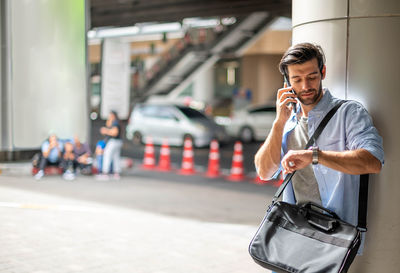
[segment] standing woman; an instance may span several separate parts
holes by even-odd
[[[116,111],[111,111],[106,122],[106,127],[101,127],[100,132],[107,139],[106,145],[104,149],[103,160],[103,172],[106,177],[108,177],[112,165],[113,173],[113,179],[120,179],[121,166],[120,159],[121,149],[122,145],[121,132],[119,120]]]

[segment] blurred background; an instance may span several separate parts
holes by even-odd
[[[396,102],[400,95],[395,80],[399,73],[400,5],[398,0],[370,0],[233,0],[227,1],[167,0],[0,0],[0,34],[1,40],[0,65],[0,161],[4,163],[30,162],[48,136],[54,133],[61,139],[69,139],[76,135],[94,151],[97,141],[101,139],[100,129],[111,110],[116,111],[121,121],[122,156],[133,169],[123,171],[126,181],[147,179],[148,175],[134,169],[142,162],[149,139],[156,144],[157,155],[165,138],[170,142],[172,164],[179,168],[185,138],[193,140],[196,167],[204,172],[207,168],[210,140],[217,139],[220,144],[222,173],[229,174],[236,140],[243,143],[244,181],[249,182],[256,178],[253,162],[254,154],[268,133],[275,115],[275,98],[277,89],[283,86],[283,78],[277,68],[280,58],[290,45],[306,41],[318,43],[324,48],[327,61],[327,76],[323,83],[336,97],[359,100],[367,108],[384,140],[386,164],[380,176],[371,176],[369,210],[369,229],[366,252],[355,264],[351,272],[395,272],[399,267],[397,256],[400,252],[395,235],[400,228],[400,216],[397,212],[399,187],[395,170],[399,165],[398,155],[400,151],[397,137],[400,133],[395,117],[400,115]],[[245,192],[246,204],[254,204],[245,208],[261,216],[265,199],[270,198],[275,188],[270,184],[262,186],[252,183],[232,184],[221,180],[217,187],[236,192]],[[147,204],[144,199],[142,204],[132,207],[188,217],[200,208],[195,206],[186,211],[181,205],[166,212]],[[201,185],[206,187],[202,201],[219,200],[213,193],[216,186],[209,181],[205,183],[198,177],[187,178],[189,185]],[[226,222],[256,225],[259,219],[227,218]],[[181,181],[178,177],[153,173],[151,178],[159,181]],[[207,216],[221,208],[221,204],[214,204],[213,208],[205,211],[202,220],[215,221],[215,217]],[[23,175],[22,182],[6,183],[30,189],[31,177]],[[66,187],[52,189],[62,194],[69,192]],[[98,187],[100,197],[110,189]],[[118,201],[123,192],[116,192],[113,199]],[[381,227],[381,223],[386,223],[391,232]],[[241,204],[237,203],[229,209],[238,209]],[[190,196],[194,193],[185,188],[184,192]],[[176,196],[172,194],[168,200],[172,202]],[[210,269],[206,272],[226,272]],[[228,214],[226,210],[221,210],[221,215]],[[178,185],[186,187],[184,181]]]

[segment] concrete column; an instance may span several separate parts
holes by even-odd
[[[1,143],[0,152],[6,151],[29,150],[38,148],[51,130],[63,138],[69,138],[76,134],[80,135],[82,140],[86,140],[88,132],[89,119],[87,99],[86,38],[87,27],[86,22],[86,0],[13,1],[9,0],[0,0],[1,28],[1,106]]]
[[[0,50],[0,97],[0,101],[3,101],[2,97],[3,83],[4,79],[3,72],[3,55],[5,54],[4,50],[5,48],[4,44],[5,40],[4,33],[4,17],[5,19],[4,13],[3,0],[0,0]],[[0,127],[3,132],[2,125],[2,114],[3,106],[1,102],[0,103]],[[2,145],[2,134],[0,134],[0,148]]]
[[[12,149],[12,135],[11,110],[11,72],[11,65],[10,46],[11,48],[10,38],[11,34],[10,29],[10,16],[8,15],[10,11],[10,3],[6,0],[0,0],[0,35],[1,39],[0,66],[0,83],[1,88],[0,93],[0,124],[1,131],[0,138],[0,151],[5,152],[0,157],[3,159],[9,159],[10,154],[9,153]]]
[[[399,122],[397,118],[400,114],[398,103],[400,96],[397,80],[400,74],[399,64],[400,60],[399,50],[400,42],[400,2],[396,0],[327,0],[323,1],[315,0],[293,0],[293,44],[306,41],[318,43],[323,47],[327,58],[327,77],[323,85],[329,88],[334,95],[341,98],[358,100],[367,108],[384,140],[385,156],[385,165],[380,175],[370,175],[370,185],[368,209],[368,229],[364,255],[357,258],[350,272],[398,272],[400,265],[398,257],[400,251],[399,237],[400,227],[399,199],[400,187],[397,171],[399,164],[400,146],[398,141],[400,134]]]
[[[195,79],[193,89],[193,99],[199,101],[210,102],[212,99],[214,95],[214,67],[212,66],[199,73]]]

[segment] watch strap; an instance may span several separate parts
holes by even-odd
[[[317,165],[318,164],[319,156],[319,148],[317,146],[313,146],[312,149],[312,163],[313,165]]]

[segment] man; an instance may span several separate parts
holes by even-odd
[[[62,174],[63,179],[68,180],[74,180],[75,178],[75,172],[77,165],[77,158],[75,155],[74,150],[74,146],[71,140],[66,140],[64,146],[64,151],[62,155],[61,162],[61,167],[63,171],[63,176]]]
[[[304,150],[305,145],[325,116],[340,100],[332,96],[328,89],[322,87],[322,82],[326,74],[325,59],[321,47],[308,43],[303,43],[290,47],[282,58],[279,67],[281,72],[287,80],[283,88],[278,90],[276,103],[277,113],[271,132],[255,156],[255,166],[261,178],[267,179],[280,171],[287,173],[296,172],[283,194],[283,200],[290,203],[303,203],[311,201],[336,212],[341,219],[357,226],[358,216],[358,199],[360,174],[373,173],[380,173],[384,160],[384,155],[381,138],[376,130],[368,113],[360,103],[353,101],[348,101],[341,106],[325,128],[311,150]],[[297,111],[295,113],[292,102],[296,104]]]
[[[121,133],[121,129],[118,117],[117,112],[111,110],[106,121],[106,126],[100,128],[100,133],[105,136],[106,140],[106,145],[104,149],[103,158],[103,166],[102,170],[103,174],[97,176],[98,179],[102,180],[106,180],[110,178],[111,168],[113,173],[112,178],[116,180],[120,179],[121,166],[120,163],[120,157],[122,144]]]
[[[48,139],[42,144],[41,149],[42,156],[41,157],[39,165],[39,170],[35,177],[36,180],[40,180],[44,175],[44,170],[46,166],[50,165],[54,165],[58,166],[60,162],[61,156],[63,149],[63,145],[59,142],[57,137],[55,134],[51,134]]]
[[[73,149],[74,153],[77,163],[79,169],[82,174],[89,175],[92,173],[92,162],[93,160],[91,156],[91,151],[89,146],[86,142],[82,143],[79,139],[78,135],[74,135],[74,147]]]

